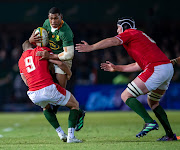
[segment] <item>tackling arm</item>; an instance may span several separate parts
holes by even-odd
[[[46,50],[42,51],[38,51],[36,55],[38,56],[42,56],[41,59],[42,61],[42,59],[46,59],[61,60],[63,61],[68,60],[72,60],[74,56],[74,45],[70,45],[72,46],[63,47],[64,51],[62,53],[56,54],[51,54]]]

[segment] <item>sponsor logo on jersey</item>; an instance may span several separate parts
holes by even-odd
[[[53,42],[54,41],[49,40],[49,43],[50,49],[55,50],[57,50],[61,47]]]

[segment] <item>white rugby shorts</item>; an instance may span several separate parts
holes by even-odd
[[[56,84],[52,84],[39,90],[33,91],[28,91],[27,94],[33,103],[42,107],[43,108],[45,108],[48,104],[57,105],[65,106],[69,100],[71,95],[71,93],[67,90],[61,87],[60,85]]]
[[[138,75],[138,76],[145,84],[148,90],[150,91],[158,89],[163,90],[167,90],[169,86],[169,85],[174,73],[174,71],[172,63],[167,63],[169,64],[164,64],[156,66],[151,66],[146,68],[143,72]]]
[[[67,74],[65,72],[58,67],[59,66],[55,64],[54,63],[55,73],[62,74]],[[69,61],[63,61],[71,70],[72,64],[72,60],[67,60]]]

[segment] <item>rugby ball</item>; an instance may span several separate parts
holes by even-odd
[[[41,36],[42,37],[42,41],[40,43],[36,43],[37,46],[44,47],[47,46],[48,43],[49,42],[49,39],[48,39],[48,33],[47,32],[46,29],[43,28],[41,27],[38,27],[35,32],[35,34],[37,34],[37,36]],[[38,34],[37,33],[38,33]]]

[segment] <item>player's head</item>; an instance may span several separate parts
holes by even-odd
[[[25,51],[31,48],[35,48],[34,47],[29,41],[30,40],[26,40],[22,45],[23,52],[24,51]]]
[[[127,17],[123,17],[123,18],[118,19],[117,26],[120,26],[122,28],[122,32],[123,32],[127,29],[132,28],[130,29],[135,29],[135,21],[131,18]]]
[[[59,9],[56,7],[52,7],[49,11],[48,16],[50,23],[53,28],[58,28],[60,26],[62,19],[62,14],[61,14]]]

